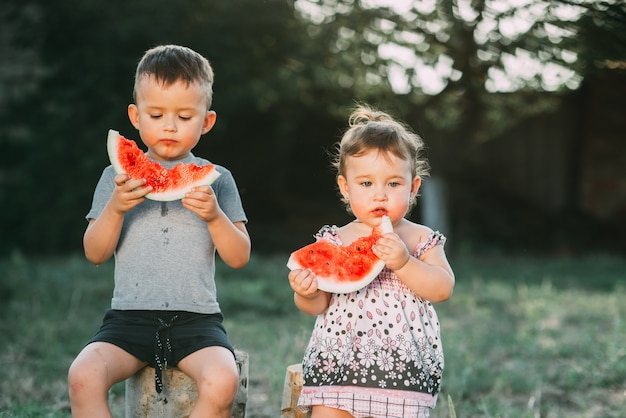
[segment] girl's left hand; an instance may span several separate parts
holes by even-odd
[[[387,233],[377,241],[372,250],[376,256],[383,260],[388,268],[395,271],[405,266],[411,257],[405,244],[396,233]]]
[[[195,213],[205,222],[209,222],[218,216],[219,208],[213,189],[209,186],[199,186],[193,188],[182,200],[183,206]]]

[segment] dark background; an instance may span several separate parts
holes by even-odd
[[[162,42],[187,45],[209,58],[216,73],[214,108],[219,116],[216,127],[202,139],[194,153],[231,169],[237,181],[248,214],[254,252],[285,252],[312,241],[312,234],[324,223],[340,224],[350,219],[339,202],[326,153],[339,138],[355,101],[368,102],[409,123],[426,140],[433,175],[424,182],[423,195],[410,217],[446,233],[450,251],[473,254],[523,253],[551,256],[599,252],[626,253],[626,7],[611,1],[592,1],[575,20],[562,19],[549,8],[526,32],[507,37],[495,29],[486,40],[476,41],[479,22],[488,16],[500,21],[524,10],[501,12],[487,9],[483,1],[472,2],[477,18],[470,22],[459,19],[455,0],[439,1],[435,10],[408,17],[388,8],[363,8],[358,1],[334,1],[323,19],[307,20],[298,13],[293,2],[284,0],[180,0],[174,1],[4,0],[0,12],[0,256],[18,253],[52,255],[81,251],[85,220],[97,179],[108,162],[105,146],[107,130],[111,128],[134,140],[139,137],[125,115],[131,101],[135,65],[145,50]],[[390,62],[377,54],[378,43],[392,41],[412,47],[426,63],[434,63],[443,54],[452,58],[457,72],[438,95],[427,95],[416,85],[409,92],[394,93],[388,81]],[[557,63],[577,72],[581,82],[548,91],[539,76],[511,92],[491,93],[484,86],[491,69],[501,67],[503,57],[522,49],[546,63]],[[568,31],[569,36],[547,36],[545,29],[548,23]],[[409,32],[423,37],[418,45],[410,44],[400,34]],[[566,60],[563,51],[575,52],[577,60]],[[556,7],[567,1],[537,2]],[[428,23],[446,23],[434,31]]]

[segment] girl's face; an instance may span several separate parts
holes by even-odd
[[[193,83],[188,86],[182,80],[168,86],[164,86],[153,77],[147,75],[139,81],[136,91],[136,104],[129,105],[128,114],[131,122],[139,131],[141,139],[148,148],[148,155],[154,159],[162,161],[179,160],[188,156],[190,152],[197,144],[201,136],[209,131],[214,125],[216,117],[215,112],[207,110],[204,91],[199,84]]]
[[[395,226],[407,213],[411,199],[417,194],[421,181],[420,177],[413,178],[410,163],[390,153],[372,149],[360,155],[346,158],[345,163],[345,175],[340,175],[337,179],[340,191],[349,203],[352,211],[358,220],[372,227],[380,225],[380,217],[387,214]]]

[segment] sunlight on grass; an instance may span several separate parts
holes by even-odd
[[[441,323],[446,362],[442,391],[433,418],[511,417],[574,418],[592,417],[621,418],[626,407],[626,303],[626,260],[607,258],[548,260],[501,259],[493,260],[456,260],[457,285],[453,297],[447,302],[436,305]],[[55,259],[25,259],[18,256],[0,261],[0,311],[4,320],[0,322],[0,360],[4,377],[0,383],[0,417],[68,417],[69,408],[65,378],[70,362],[98,327],[105,309],[109,306],[112,288],[112,262],[96,268],[79,256]],[[287,281],[284,257],[255,257],[245,269],[233,270],[218,263],[218,298],[225,315],[225,324],[234,345],[250,354],[248,418],[276,418],[279,414],[284,376],[288,365],[300,362],[315,320],[296,310]],[[123,417],[124,383],[115,386],[110,395],[116,417]]]

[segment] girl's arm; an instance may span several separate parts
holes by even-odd
[[[417,295],[431,302],[441,302],[450,298],[452,294],[455,282],[455,276],[446,258],[442,245],[436,245],[421,256],[420,259],[410,256],[405,264],[394,271],[399,280],[403,282]]]
[[[294,302],[298,309],[305,313],[309,315],[315,316],[320,314],[324,312],[328,308],[330,301],[331,294],[324,291],[318,290],[316,294],[310,297],[305,297],[294,292]]]
[[[388,233],[377,242],[373,249],[374,253],[385,262],[387,267],[394,271],[398,279],[404,283],[417,295],[432,302],[440,302],[449,299],[452,293],[455,282],[454,274],[448,262],[442,245],[436,245],[421,255],[419,259],[411,256],[405,243],[397,233]]]
[[[317,288],[317,281],[314,274],[308,270],[295,269],[289,272],[288,278],[291,287],[294,292],[294,304],[304,313],[315,316],[321,314],[328,308],[331,298],[331,294]]]

